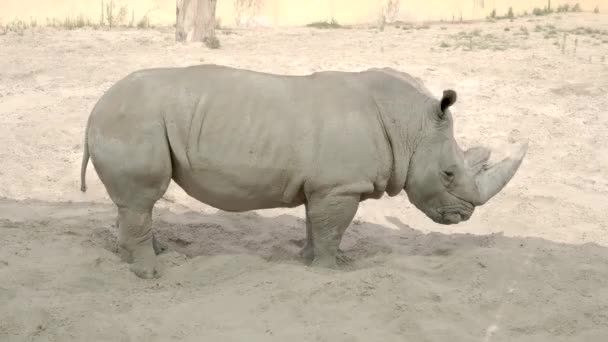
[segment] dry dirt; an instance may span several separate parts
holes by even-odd
[[[345,29],[320,30],[307,28],[230,30],[220,32],[221,50],[175,44],[171,29],[129,30],[61,30],[43,27],[0,36],[0,197],[0,341],[534,341],[608,341],[608,15],[585,13],[489,23],[439,24],[427,28]],[[460,96],[453,110],[458,140],[464,148],[480,143],[499,148],[510,141],[529,138],[530,150],[514,180],[488,204],[478,209],[470,221],[452,227],[434,224],[408,202],[405,195],[363,203],[341,246],[353,260],[348,270],[336,271],[307,268],[295,257],[304,237],[303,208],[228,214],[196,202],[174,184],[156,207],[154,227],[157,235],[171,250],[160,256],[162,279],[145,281],[134,276],[116,253],[116,213],[93,168],[89,165],[87,194],[79,192],[79,173],[85,120],[98,97],[114,82],[136,69],[164,66],[182,66],[201,63],[215,63],[277,73],[304,74],[320,70],[358,70],[389,65],[421,78],[438,97],[444,88],[454,88]],[[569,34],[562,54],[563,31],[579,28]]]

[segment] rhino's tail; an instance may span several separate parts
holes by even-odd
[[[86,171],[89,159],[88,137],[89,123],[88,121],[85,129],[84,148],[83,156],[82,160],[81,169],[81,173],[80,177],[81,183],[81,192],[86,192],[87,188],[86,183]]]

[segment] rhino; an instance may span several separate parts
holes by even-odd
[[[152,233],[152,209],[165,193],[172,180],[194,199],[221,210],[231,212],[304,206],[306,219],[306,243],[299,255],[306,266],[338,268],[341,239],[362,201],[405,193],[412,204],[434,222],[449,225],[469,220],[476,207],[484,204],[504,188],[518,170],[528,148],[528,141],[512,144],[512,153],[499,162],[489,162],[491,150],[479,145],[463,151],[455,141],[450,107],[457,101],[457,93],[451,89],[444,90],[440,98],[435,98],[419,79],[393,68],[372,68],[356,72],[322,71],[304,75],[281,75],[212,64],[182,67],[152,68],[132,72],[111,86],[99,99],[92,110],[86,124],[81,174],[81,191],[86,192],[85,174],[89,158],[118,213],[118,241],[132,272],[140,278],[159,278],[156,256],[163,249]]]

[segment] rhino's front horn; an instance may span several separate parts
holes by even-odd
[[[484,204],[490,199],[503,189],[506,184],[510,181],[520,166],[528,148],[528,141],[526,141],[515,145],[512,153],[507,157],[501,161],[484,167],[481,171],[474,176],[478,194],[477,199],[472,204],[479,206]]]

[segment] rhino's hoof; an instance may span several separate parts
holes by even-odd
[[[340,251],[339,251],[337,255],[337,261],[339,265],[346,265],[350,264],[354,262],[354,259],[351,258],[345,255],[344,252]]]
[[[130,269],[134,274],[140,278],[145,279],[152,279],[159,278],[160,276],[159,272],[157,271],[155,267],[149,268],[151,267],[144,267],[140,265],[132,264],[130,267]]]
[[[338,260],[334,257],[315,257],[311,264],[312,267],[331,269],[339,269],[337,261]]]

